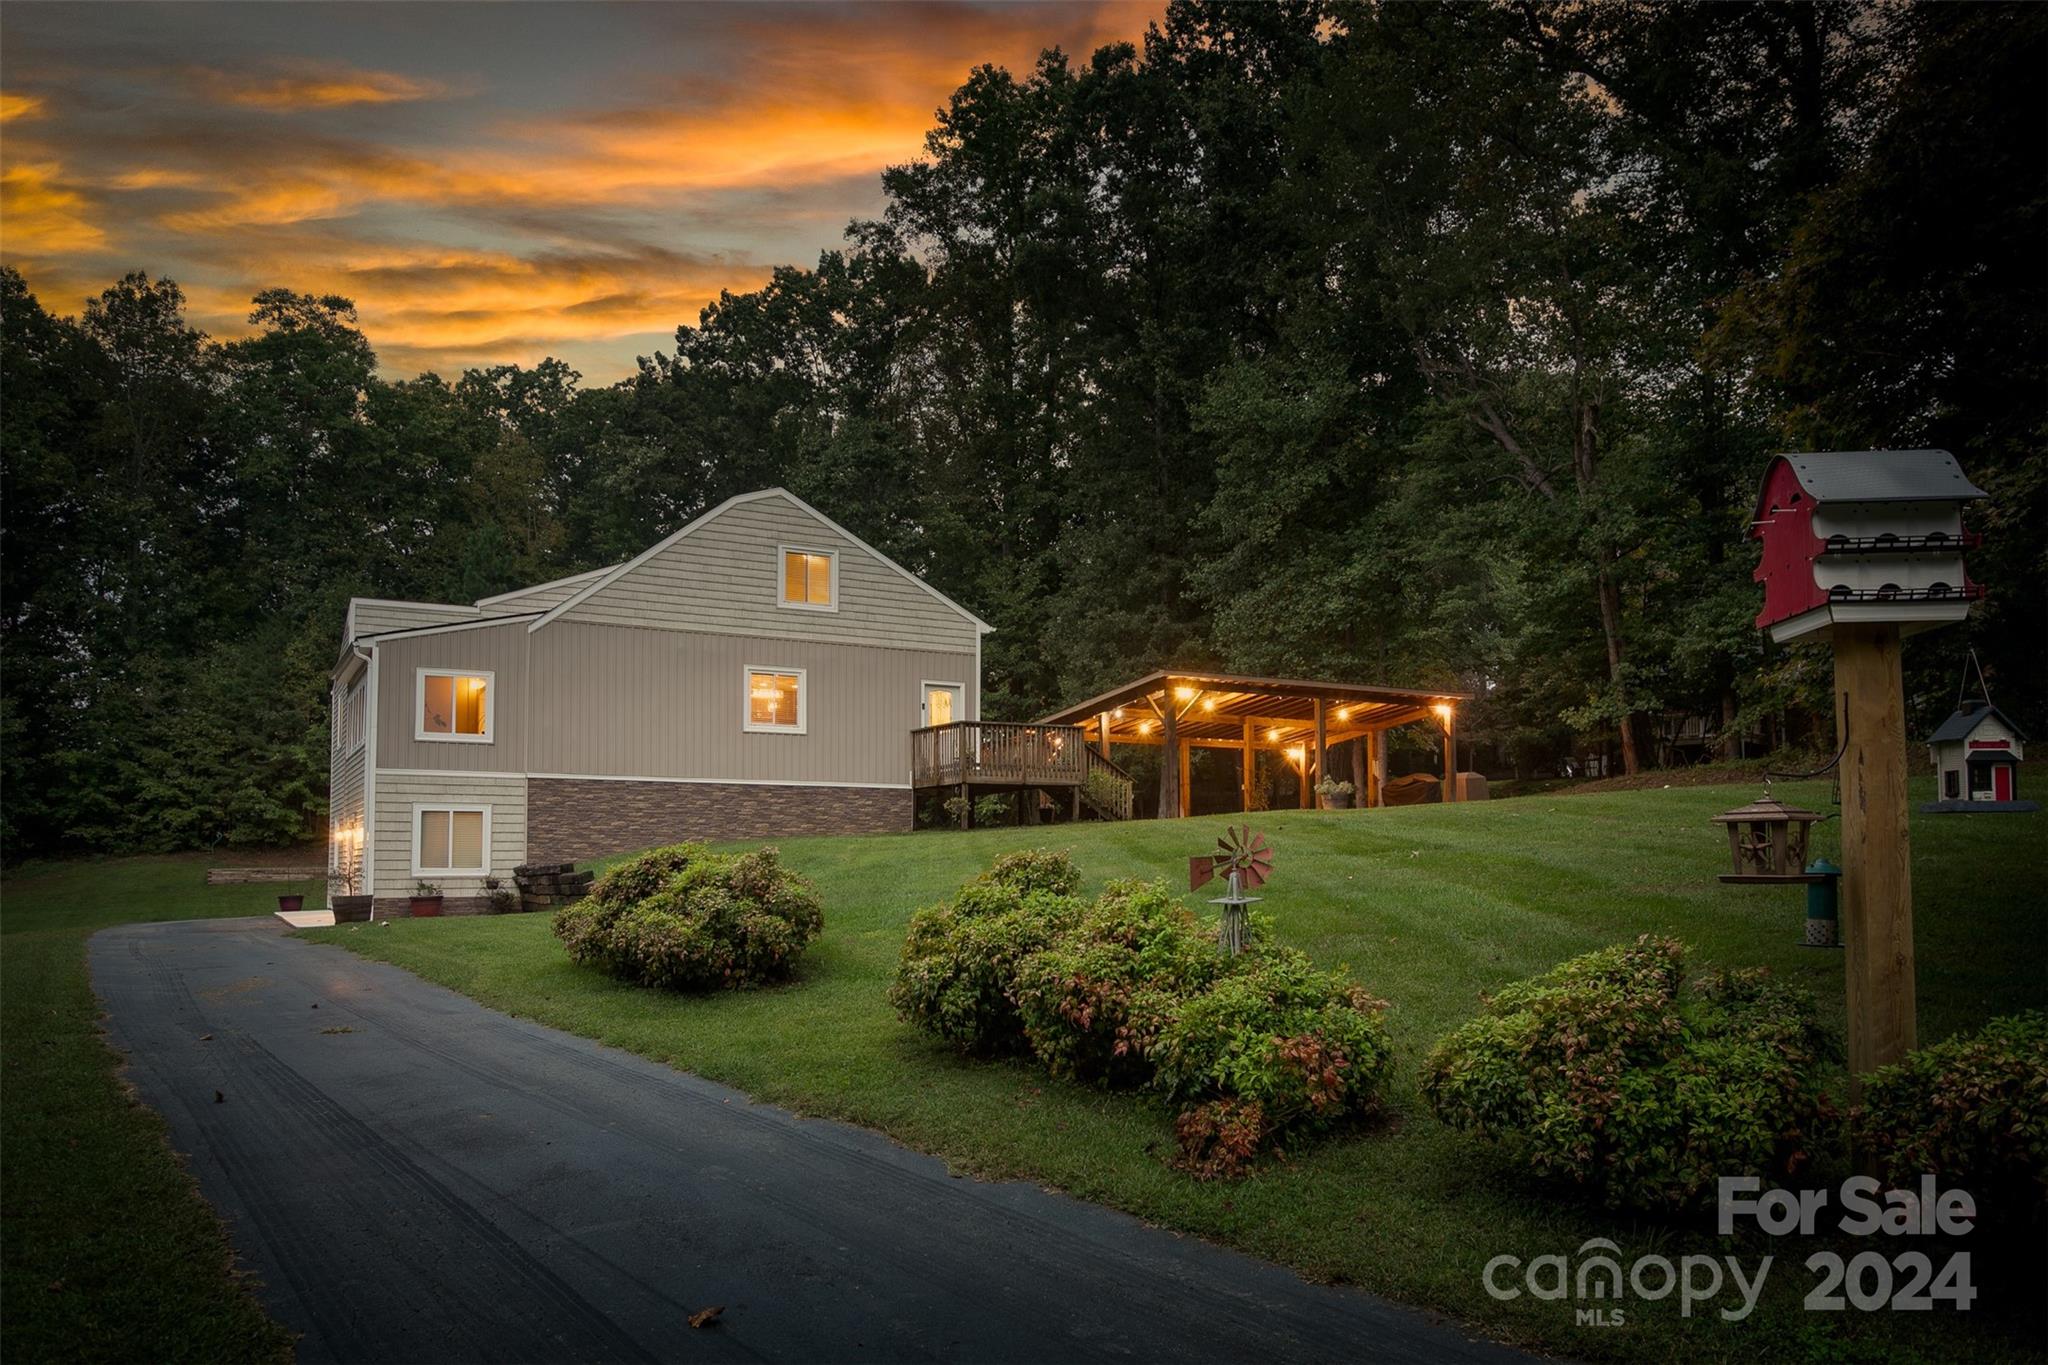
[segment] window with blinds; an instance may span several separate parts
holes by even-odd
[[[489,865],[488,834],[488,807],[423,807],[416,807],[415,825],[414,870],[416,875],[486,875]]]

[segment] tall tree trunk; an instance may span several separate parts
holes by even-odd
[[[1573,383],[1574,416],[1573,461],[1577,491],[1582,508],[1592,508],[1599,496],[1597,480],[1602,399],[1597,387],[1578,374]],[[1623,695],[1624,650],[1620,593],[1611,573],[1611,559],[1605,546],[1596,549],[1596,591],[1610,679],[1618,695]],[[1624,772],[1633,777],[1641,767],[1635,714],[1632,708],[1623,714],[1618,727]]]

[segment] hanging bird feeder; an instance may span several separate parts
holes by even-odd
[[[1722,883],[1766,884],[1811,883],[1825,879],[1822,875],[1805,871],[1809,828],[1824,817],[1814,812],[1788,806],[1766,794],[1754,802],[1722,813],[1712,818],[1727,829],[1733,871],[1720,875]]]

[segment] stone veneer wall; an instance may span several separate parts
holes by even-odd
[[[776,838],[803,835],[909,831],[913,823],[913,797],[909,789],[659,782],[532,778],[528,785],[527,862],[534,863],[570,862],[684,840]]]
[[[442,911],[444,917],[490,914],[488,898],[482,897],[466,897],[444,896]],[[410,917],[410,897],[383,897],[375,897],[373,914],[375,919],[404,918]]]

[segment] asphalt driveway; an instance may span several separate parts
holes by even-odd
[[[230,920],[116,927],[91,940],[91,973],[142,1098],[162,1113],[277,1319],[301,1333],[305,1361],[895,1360],[1466,1361],[1523,1359],[1434,1318],[1353,1291],[1308,1285],[1289,1272],[1030,1185],[951,1178],[943,1164],[860,1128],[800,1118],[670,1068],[490,1010],[400,970],[287,937],[274,921]],[[713,1325],[693,1330],[688,1317],[714,1305],[725,1309]]]

